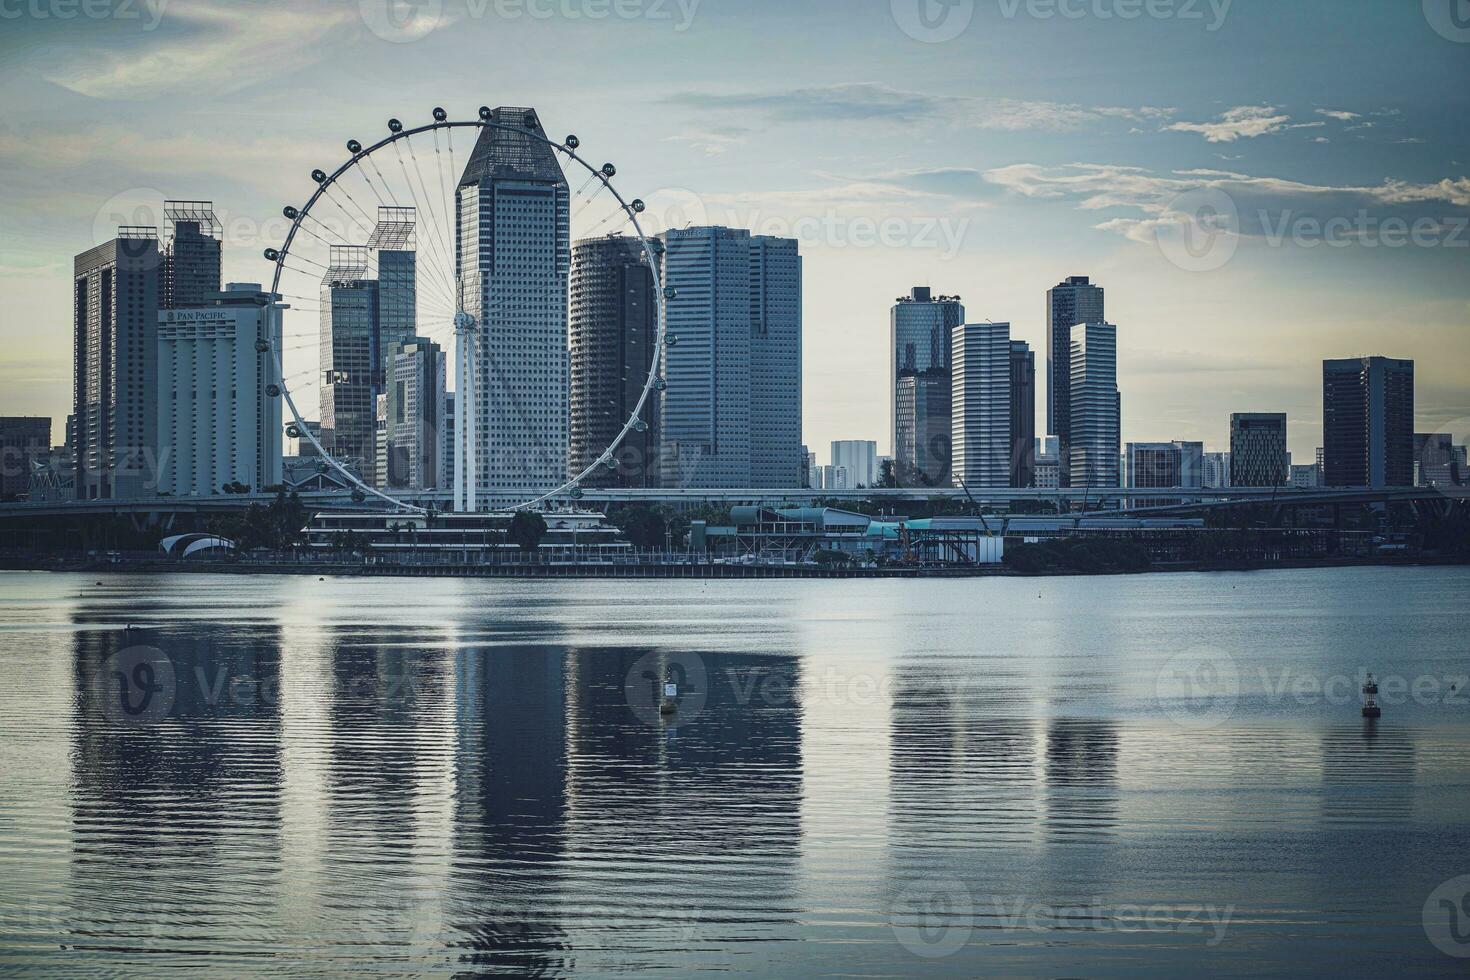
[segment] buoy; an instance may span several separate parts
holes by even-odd
[[[1379,692],[1379,687],[1373,675],[1368,673],[1362,689],[1364,700],[1362,711],[1363,718],[1373,719],[1380,718],[1382,713],[1376,697]]]
[[[660,706],[660,715],[667,716],[677,713],[677,705],[678,687],[677,683],[670,681],[663,684],[663,697]]]

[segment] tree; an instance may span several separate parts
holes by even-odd
[[[530,511],[518,511],[512,518],[506,533],[509,540],[518,547],[521,552],[528,554],[536,552],[548,529],[545,519],[538,513]]]
[[[898,484],[895,473],[894,459],[886,458],[881,461],[877,488],[888,489],[897,488]]]

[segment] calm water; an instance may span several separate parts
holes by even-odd
[[[1315,974],[1465,976],[1470,948],[1470,824],[1470,636],[1464,628],[1470,569],[1343,570],[1027,581],[515,582],[0,573],[0,973],[153,977],[181,967],[223,974],[390,975],[751,972],[850,975],[1131,976]],[[1365,669],[1384,677],[1384,718],[1363,722],[1356,688]],[[661,719],[653,685],[667,674],[682,682],[679,714]]]

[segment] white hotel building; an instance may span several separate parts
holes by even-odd
[[[158,335],[157,491],[176,496],[204,496],[221,493],[224,485],[239,482],[257,491],[282,482],[282,401],[268,392],[269,385],[279,385],[273,351],[281,343],[281,307],[255,283],[231,283],[206,306],[159,311]]]

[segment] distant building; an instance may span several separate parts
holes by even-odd
[[[801,411],[801,261],[795,240],[751,236],[748,231],[722,227],[698,227],[668,231],[662,236],[664,284],[675,296],[666,302],[668,332],[676,341],[666,345],[661,373],[668,383],[662,400],[660,469],[662,484],[671,487],[796,487],[800,480]]]
[[[162,275],[160,291],[160,309],[171,309],[206,306],[221,289],[222,277],[222,231],[210,201],[187,201],[169,200],[164,202],[164,214],[168,224],[168,237],[162,255]]]
[[[1415,361],[1380,357],[1366,357],[1323,361],[1324,437],[1324,484],[1333,487],[1392,487],[1413,486],[1414,474]]]
[[[1010,486],[1020,488],[1032,487],[1035,483],[1036,403],[1036,380],[1035,357],[1027,342],[1012,340],[1010,362],[1010,415],[1011,435]]]
[[[893,399],[891,443],[894,451],[894,476],[899,486],[916,487],[951,486],[951,411],[952,383],[950,371],[953,330],[964,322],[964,308],[958,296],[934,296],[930,288],[915,286],[908,296],[897,299],[890,316],[890,391]]]
[[[376,485],[377,433],[376,404],[381,375],[381,355],[379,343],[379,283],[370,276],[369,248],[362,246],[330,246],[329,267],[322,280],[319,308],[323,376],[319,394],[320,421],[324,432],[330,431],[332,443],[324,443],[325,448],[370,484]]]
[[[51,452],[51,417],[0,417],[0,499],[13,499],[28,492],[33,468],[40,461],[47,458]]]
[[[1010,485],[1013,449],[1011,419],[1011,347],[1009,323],[963,324],[954,330],[951,361],[952,383],[951,409],[952,413],[953,473],[957,485],[979,488],[1006,487]]]
[[[802,474],[803,486],[809,489],[820,489],[819,483],[820,479],[816,459],[816,454],[810,451],[805,444],[801,446],[802,461]]]
[[[1058,455],[1059,441],[1055,435],[1047,435],[1036,440],[1035,487],[1046,489],[1058,489],[1060,472]]]
[[[1204,455],[1202,442],[1173,441],[1165,443],[1128,443],[1125,454],[1126,458],[1127,486],[1131,488],[1203,488]]]
[[[1304,465],[1291,465],[1290,470],[1290,485],[1295,488],[1308,489],[1320,486],[1320,472],[1315,464],[1306,464]]]
[[[1231,415],[1231,471],[1230,486],[1235,487],[1279,487],[1287,485],[1290,476],[1287,446],[1287,416],[1283,413],[1237,413]]]
[[[1116,326],[1106,323],[1079,323],[1071,329],[1071,371],[1069,387],[1068,434],[1058,433],[1064,468],[1061,476],[1064,486],[1120,487],[1121,398],[1117,384]]]
[[[446,357],[440,346],[424,338],[414,338],[392,349],[387,360],[389,374],[385,403],[385,484],[392,489],[427,490],[448,486],[443,479],[444,442],[441,429],[445,413]]]
[[[274,352],[282,344],[281,306],[256,283],[229,283],[224,291],[212,294],[207,305],[160,310],[157,330],[159,475],[156,489],[174,496],[207,496],[221,493],[226,485],[239,484],[256,491],[282,483],[282,398],[269,389],[280,384]]]
[[[1456,458],[1456,448],[1453,444],[1453,435],[1448,433],[1414,433],[1414,446],[1415,485],[1423,487],[1445,487],[1462,485],[1470,475],[1464,473]]]
[[[1202,463],[1202,478],[1201,487],[1210,489],[1221,489],[1230,487],[1230,474],[1231,458],[1230,453],[1204,453]]]
[[[830,443],[832,466],[845,468],[854,484],[854,489],[858,486],[870,488],[878,485],[878,460],[875,441],[857,440],[843,440]]]
[[[442,471],[440,478],[440,487],[455,487],[456,458],[455,458],[456,392],[445,392],[443,403],[444,407],[440,433],[441,437],[441,449]]]
[[[1071,353],[1074,327],[1078,324],[1105,322],[1105,294],[1102,288],[1091,283],[1088,276],[1071,276],[1048,291],[1046,300],[1047,348],[1047,433],[1058,435],[1060,446],[1059,454],[1062,486],[1071,486],[1069,471],[1071,460],[1071,384],[1072,372]]]
[[[615,469],[599,464],[639,405],[649,375],[654,369],[658,308],[653,275],[639,239],[614,235],[577,241],[573,246],[570,286],[570,394],[569,478],[591,470],[584,486],[643,488],[659,487],[658,461],[660,404],[658,392],[653,392],[639,415],[646,428],[629,433],[614,455]]]
[[[74,463],[77,470],[74,486],[79,499],[103,499],[153,494],[157,463],[157,332],[161,276],[161,257],[155,228],[121,227],[117,238],[77,255],[74,262]]]

